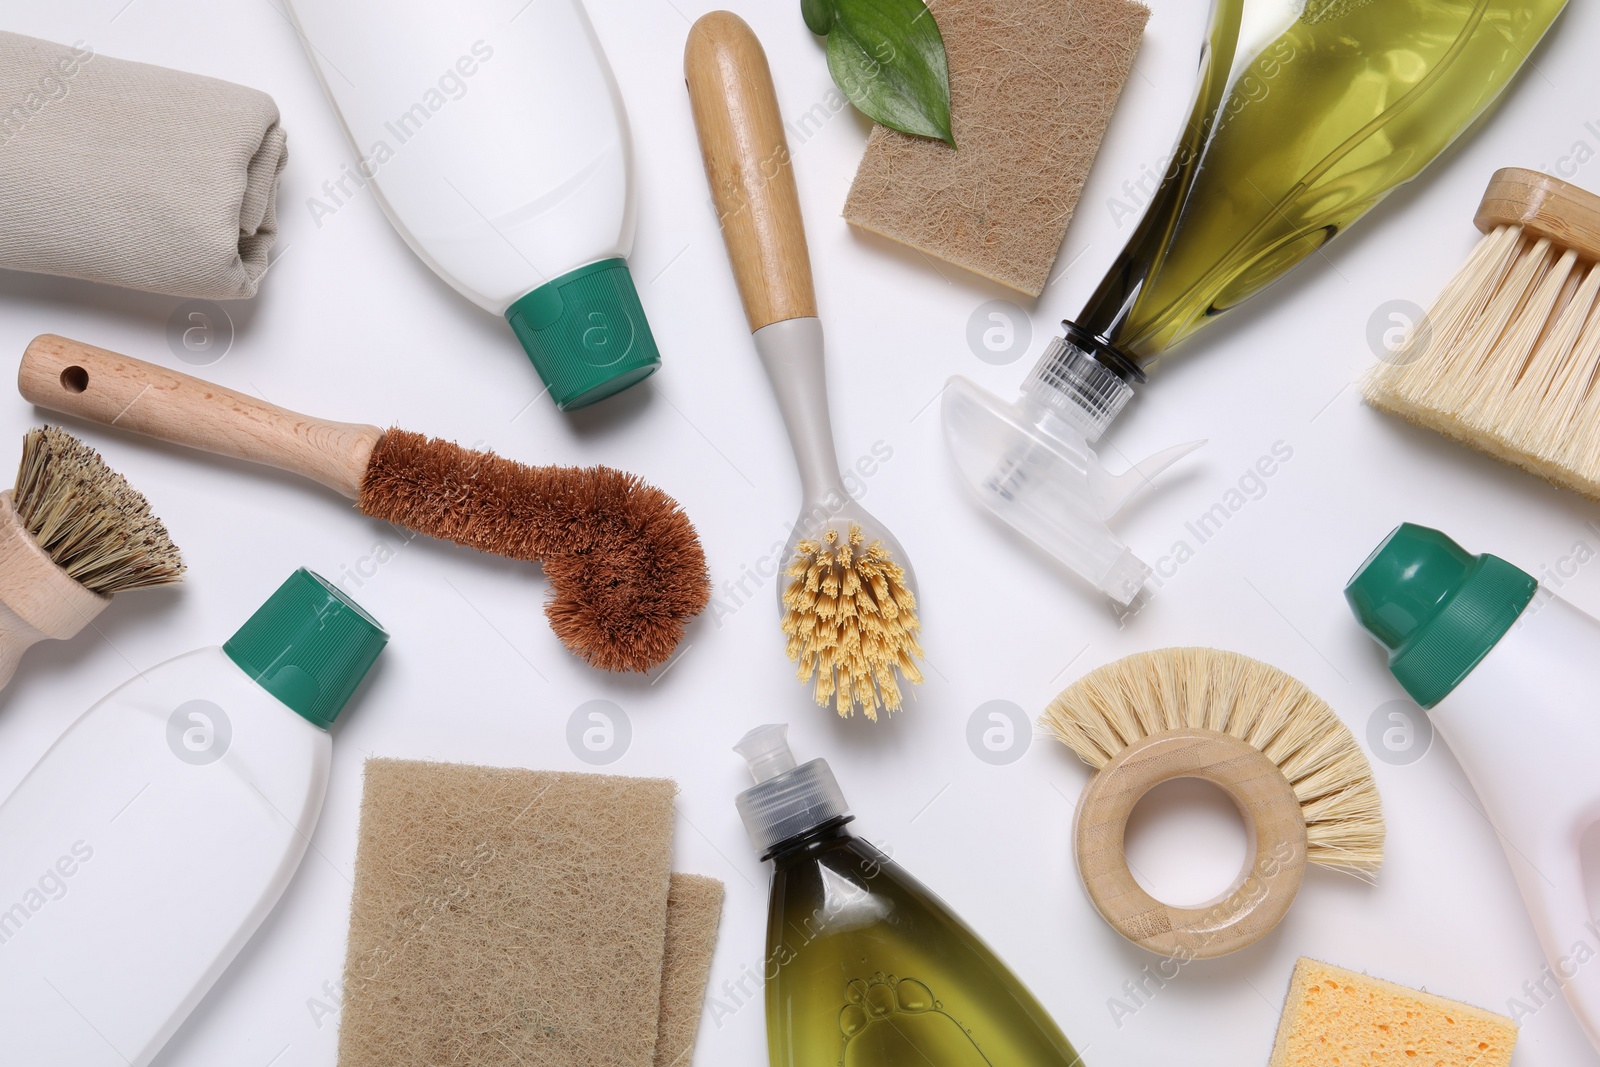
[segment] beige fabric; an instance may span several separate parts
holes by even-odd
[[[657,1041],[654,1060],[655,1067],[690,1067],[723,906],[724,886],[716,880],[698,875],[672,874],[670,886]]]
[[[275,205],[277,180],[286,158],[285,137],[273,99],[261,92],[215,79],[98,55],[85,43],[71,47],[0,31],[0,267],[65,276],[183,297],[226,299],[254,296],[277,232]]]
[[[666,932],[674,784],[663,780],[377,759],[367,762],[339,1043],[340,1067],[398,1067],[404,1065],[555,1067],[651,1067],[657,1036]]]
[[[953,131],[958,148],[875,126],[843,211],[847,220],[1036,297],[1042,292],[1139,46],[1149,11],[1131,0],[929,0],[946,44],[950,70]]]

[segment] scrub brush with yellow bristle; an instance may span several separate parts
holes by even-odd
[[[815,700],[847,717],[859,706],[869,719],[900,709],[904,696],[900,682],[920,683],[916,583],[901,545],[844,489],[828,414],[822,336],[799,202],[783,127],[765,54],[749,26],[730,12],[712,12],[691,28],[685,56],[686,76],[707,174],[750,327],[777,397],[799,469],[805,503],[784,557],[791,561],[778,583],[788,652],[802,682],[814,679]]]
[[[1484,234],[1465,265],[1403,345],[1377,365],[1365,382],[1366,401],[1595,500],[1600,496],[1600,304],[1600,196],[1536,171],[1508,167],[1496,173],[1478,208],[1474,223]]]
[[[146,500],[87,445],[62,429],[46,426],[26,433],[15,489],[0,495],[0,640],[0,688],[9,682],[24,651],[42,639],[69,639],[92,621],[118,592],[176,582],[184,572],[180,554]]]

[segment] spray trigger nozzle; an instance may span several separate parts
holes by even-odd
[[[1091,496],[1096,512],[1101,519],[1108,521],[1123,509],[1133,496],[1152,483],[1155,478],[1174,463],[1206,444],[1205,439],[1178,445],[1162,450],[1131,466],[1121,474],[1111,474],[1096,455],[1090,451],[1089,484]]]

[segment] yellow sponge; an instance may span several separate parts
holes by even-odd
[[[1269,1067],[1367,1067],[1378,1064],[1414,1065],[1418,1067],[1508,1067],[1518,1032],[1511,1020],[1498,1014],[1301,957],[1295,967]]]

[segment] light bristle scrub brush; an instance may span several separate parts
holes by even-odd
[[[1325,702],[1281,670],[1239,654],[1204,648],[1171,648],[1133,655],[1096,669],[1059,694],[1038,724],[1096,770],[1076,808],[1074,844],[1080,875],[1097,910],[1123,937],[1169,957],[1212,958],[1246,947],[1277,926],[1296,896],[1307,861],[1370,879],[1382,863],[1384,830],[1380,801],[1369,763],[1351,733]],[[1131,875],[1122,847],[1128,819],[1139,800],[1154,787],[1178,778],[1197,778],[1216,784],[1234,800],[1250,832],[1251,854],[1232,890],[1216,902],[1191,909],[1165,905],[1147,894]]]
[[[1600,196],[1536,171],[1508,167],[1496,173],[1478,208],[1474,224],[1485,233],[1463,267],[1405,343],[1376,366],[1364,384],[1368,402],[1593,499],[1600,499],[1600,265]]]
[[[184,569],[180,553],[142,495],[102,461],[97,452],[62,429],[46,426],[26,433],[15,488],[0,498],[0,689],[9,683],[24,652],[39,640],[71,638],[98,615],[116,593],[180,581]]]
[[[685,57],[686,78],[708,178],[733,270],[757,349],[774,389],[799,468],[804,502],[784,557],[790,562],[778,582],[787,651],[802,681],[814,680],[814,699],[848,717],[858,705],[870,720],[902,707],[901,679],[913,684],[922,682],[915,580],[900,543],[843,487],[827,405],[823,343],[802,216],[783,125],[765,53],[750,27],[734,14],[720,10],[703,16],[690,30]]]
[[[710,601],[710,579],[703,550],[691,523],[671,497],[634,475],[606,467],[533,467],[409,431],[314,419],[238,392],[120,354],[45,334],[30,343],[19,367],[18,384],[23,397],[42,407],[184,446],[262,464],[309,478],[349,498],[368,516],[481,551],[542,563],[551,590],[544,613],[562,644],[596,668],[643,672],[665,661],[678,645],[688,621]]]

